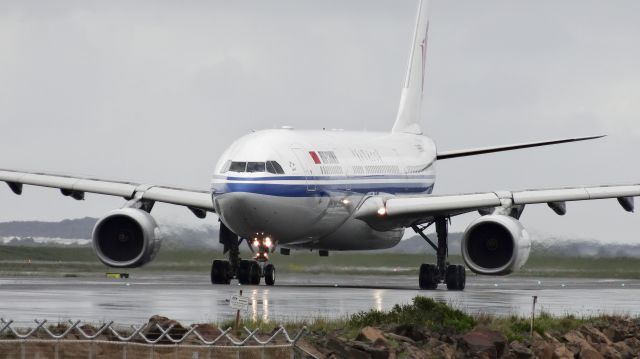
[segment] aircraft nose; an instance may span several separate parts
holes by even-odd
[[[259,199],[247,193],[228,193],[216,198],[216,207],[219,216],[224,223],[235,233],[242,236],[247,236],[255,233],[265,231],[266,224],[265,221],[266,216],[262,207]]]

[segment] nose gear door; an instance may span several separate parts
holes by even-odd
[[[302,172],[305,178],[307,189],[308,192],[316,191],[316,186],[314,181],[313,183],[313,173],[311,168],[314,164],[311,156],[308,151],[298,148],[294,148],[292,149],[301,167],[299,172]]]

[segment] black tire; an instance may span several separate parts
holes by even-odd
[[[454,265],[448,265],[446,273],[446,282],[448,290],[453,290],[460,291],[465,289],[466,283],[466,272],[464,266]]]
[[[460,265],[461,266],[457,266],[458,271],[459,283],[459,290],[464,290],[466,286],[466,269],[464,266]]]
[[[224,262],[223,260],[223,265],[225,276],[224,275],[225,283],[226,284],[230,284],[232,279],[233,279],[233,275],[232,271],[231,264],[229,261],[225,260]]]
[[[451,265],[447,266],[445,279],[446,285],[448,290],[458,290],[459,284],[459,279],[458,270],[456,265]]]
[[[237,276],[239,283],[244,285],[247,284],[251,284],[250,279],[250,274],[252,265],[251,264],[256,262],[246,260],[242,260],[239,264]]]
[[[269,264],[265,266],[264,270],[264,274],[265,284],[269,286],[273,286],[275,283],[275,275],[276,277],[275,267],[273,264]]]
[[[257,262],[253,261],[250,261],[251,265],[250,269],[249,278],[250,284],[255,285],[259,285],[261,280],[261,270],[260,266]]]
[[[429,290],[433,290],[437,288],[438,284],[437,271],[435,265],[426,264],[422,264],[420,268],[419,279],[419,283],[420,289]]]
[[[211,284],[230,284],[230,264],[228,261],[220,260],[214,260],[212,264],[211,273]]]

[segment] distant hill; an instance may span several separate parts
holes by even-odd
[[[69,219],[58,222],[26,221],[0,222],[0,238],[5,238],[4,242],[13,245],[32,246],[37,245],[68,244],[70,240],[90,240],[92,236],[92,230],[98,220],[97,218],[86,217],[77,219]],[[218,229],[211,225],[205,225],[195,228],[176,225],[161,225],[160,229],[164,239],[162,248],[218,248]],[[86,241],[73,241],[87,245]]]
[[[93,227],[97,221],[97,218],[86,217],[77,219],[68,219],[58,222],[25,221],[19,222],[17,221],[0,223],[0,237],[42,237],[72,239],[90,239]]]
[[[90,245],[91,233],[97,219],[89,217],[75,219],[69,219],[58,222],[27,221],[21,222],[0,222],[0,243],[28,246],[49,245]],[[640,244],[606,244],[594,240],[576,239],[568,239],[549,237],[534,237],[532,254],[544,256],[599,257],[629,257],[640,258]],[[162,245],[163,249],[195,248],[210,249],[219,249],[217,225],[206,224],[196,227],[190,227],[174,224],[161,224],[160,229],[164,240]],[[390,249],[374,251],[362,251],[362,253],[391,253],[412,254],[429,253],[433,252],[429,245],[420,237],[416,235],[400,242],[396,247]],[[450,254],[459,256],[462,233],[451,233],[449,237],[450,243]],[[436,234],[429,234],[430,238],[437,243]]]

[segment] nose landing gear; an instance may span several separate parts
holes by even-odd
[[[238,280],[240,284],[255,285],[259,285],[261,278],[261,273],[262,271],[260,265],[256,261],[248,260],[242,260],[238,269],[237,276]]]
[[[265,277],[265,284],[271,286],[275,284],[275,266],[272,264],[267,264],[270,252],[273,247],[273,243],[270,237],[262,235],[256,236],[250,244],[252,250],[256,250],[254,260],[241,260],[239,250],[240,245],[245,239],[239,239],[237,235],[229,230],[222,222],[220,225],[220,241],[224,246],[224,253],[229,255],[229,260],[214,260],[212,264],[211,273],[211,280],[212,284],[230,284],[231,280],[235,278],[243,285],[259,285],[262,277]]]

